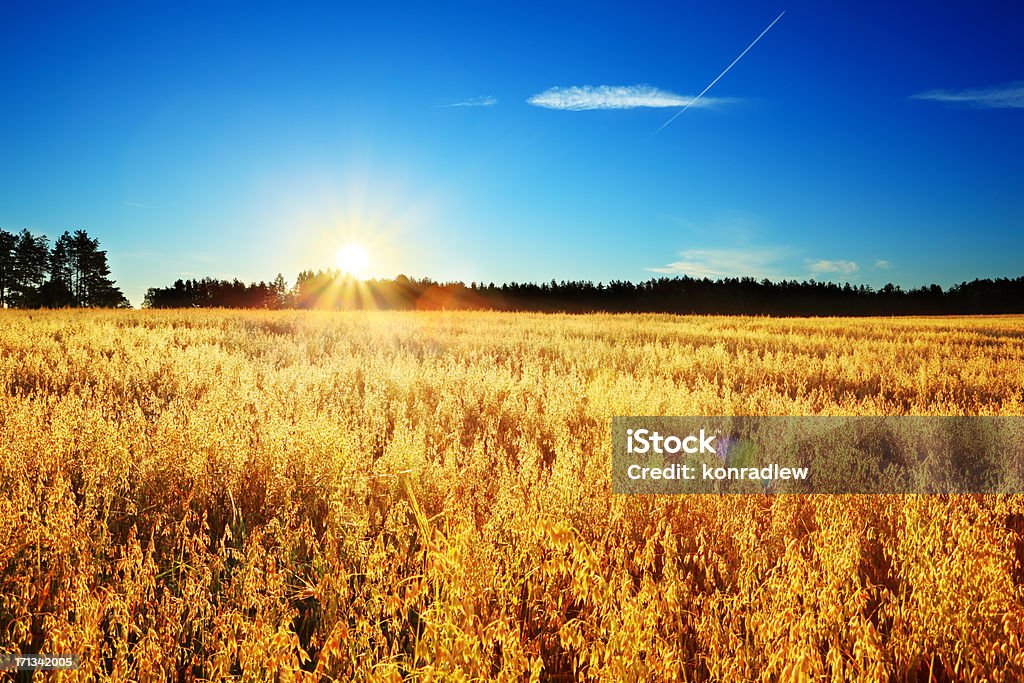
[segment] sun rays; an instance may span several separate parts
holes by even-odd
[[[357,278],[362,277],[366,272],[370,263],[370,257],[368,251],[362,246],[354,243],[345,245],[338,250],[336,256],[336,266],[342,273]]]

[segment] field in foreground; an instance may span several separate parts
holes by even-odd
[[[749,680],[818,678],[874,680],[1014,680],[1024,677],[1024,497],[611,496],[609,483],[610,421],[614,415],[786,414],[1024,414],[1024,318],[804,320],[633,315],[555,316],[489,313],[0,312],[0,651],[83,653],[83,668],[64,679],[284,680],[443,679]]]

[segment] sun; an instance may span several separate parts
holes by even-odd
[[[336,255],[336,266],[344,273],[354,277],[358,277],[364,274],[369,264],[369,254],[365,248],[356,244],[349,244],[339,249]]]

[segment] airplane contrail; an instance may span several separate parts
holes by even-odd
[[[690,101],[678,112],[658,128],[652,136],[656,134],[673,122],[679,116],[694,104],[720,80],[750,49],[781,19],[785,12],[783,11],[745,48],[703,91]]]

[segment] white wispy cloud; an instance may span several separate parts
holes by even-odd
[[[858,264],[854,261],[844,260],[808,259],[805,262],[810,271],[814,273],[838,273],[848,275],[858,272],[859,268]]]
[[[616,86],[601,85],[597,86],[583,85],[585,86],[554,87],[530,97],[527,102],[535,106],[552,109],[574,111],[609,109],[699,107],[709,107],[731,101],[729,98],[707,98],[699,99],[670,92],[648,85]]]
[[[676,275],[687,275],[697,278],[749,277],[778,279],[788,277],[780,269],[780,262],[793,253],[790,249],[782,247],[753,247],[747,248],[692,249],[680,252],[678,260],[663,266],[646,268],[651,272]]]
[[[498,100],[492,96],[485,96],[483,97],[477,97],[457,102],[438,105],[437,106],[442,108],[463,107],[490,107],[495,105]]]
[[[982,88],[958,90],[948,90],[938,89],[912,95],[911,99],[926,100],[950,104],[957,104],[980,108],[1024,108],[1024,80]]]
[[[137,208],[143,208],[145,209],[154,208],[156,207],[138,202],[131,201],[125,200],[122,203],[126,206]]]
[[[886,270],[890,269],[894,266],[888,261],[883,259],[878,259],[880,260],[876,260],[874,264],[876,268]]]

